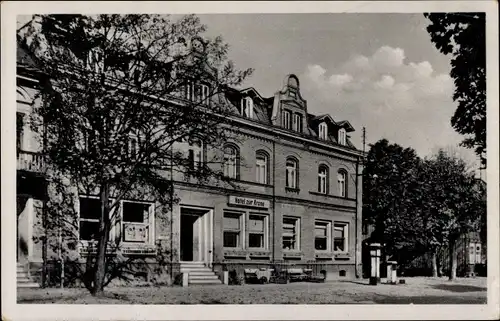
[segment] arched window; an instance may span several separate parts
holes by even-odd
[[[287,158],[286,163],[286,187],[291,188],[297,188],[298,186],[298,163],[295,159],[291,158]]]
[[[347,174],[345,170],[339,170],[338,173],[338,178],[339,196],[342,197],[346,197],[347,195]]]
[[[323,122],[324,123],[320,123],[318,127],[318,134],[319,138],[323,140],[327,140],[328,136],[328,129],[327,124]]]
[[[268,184],[268,167],[269,157],[267,153],[263,151],[257,151],[256,156],[256,182],[259,183],[264,184]]]
[[[226,145],[224,149],[224,159],[223,168],[224,176],[235,179],[239,179],[239,151],[237,147],[233,145]]]
[[[244,97],[241,101],[241,115],[248,118],[253,118],[254,111],[253,100],[249,97]]]
[[[327,166],[325,165],[320,165],[318,171],[318,192],[323,194],[327,194],[328,192],[328,181],[329,171]]]
[[[338,143],[342,145],[346,145],[346,130],[344,128],[340,128],[338,132]]]

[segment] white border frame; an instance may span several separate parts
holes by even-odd
[[[135,12],[210,13],[274,13],[295,12],[299,13],[338,12],[401,12],[411,13],[434,11],[487,11],[487,105],[488,111],[487,138],[489,167],[487,171],[488,179],[488,244],[499,244],[498,223],[499,194],[498,165],[498,121],[499,105],[498,88],[498,3],[494,1],[342,1],[335,2],[321,1],[299,1],[290,3],[253,1],[231,2],[173,2],[163,3],[147,1],[141,2],[97,2],[90,6],[84,1],[36,2],[2,2],[2,55],[2,101],[3,105],[12,107],[2,109],[2,166],[2,183],[14,182],[15,163],[6,156],[15,154],[15,140],[10,138],[15,132],[12,127],[15,86],[15,36],[16,14],[41,13],[127,13]],[[497,319],[499,315],[499,290],[498,247],[488,246],[488,276],[489,284],[487,305],[428,305],[424,306],[412,305],[353,305],[339,306],[332,305],[310,306],[298,305],[291,309],[287,306],[228,305],[201,306],[194,310],[191,306],[133,306],[121,305],[118,310],[115,305],[93,305],[90,314],[81,315],[81,305],[16,305],[15,291],[14,264],[4,263],[14,261],[15,219],[12,215],[2,215],[2,239],[4,247],[2,253],[2,291],[3,315],[6,319],[23,320],[33,320],[35,315],[38,320],[70,319],[87,319],[93,315],[100,319],[141,319],[154,320],[170,318],[174,320],[232,320],[236,318],[248,320],[264,319],[269,320],[283,319],[296,320],[306,319],[317,320],[328,318],[337,319],[433,319]],[[15,189],[2,189],[2,213],[9,213],[15,206]]]

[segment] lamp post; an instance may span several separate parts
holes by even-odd
[[[381,244],[379,243],[371,243],[370,246],[371,268],[370,281],[370,285],[376,285],[379,283],[380,277],[380,264],[381,248]]]

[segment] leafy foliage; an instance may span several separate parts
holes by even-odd
[[[88,265],[94,281],[88,286],[94,295],[101,293],[105,284],[106,250],[108,246],[110,228],[118,218],[109,213],[116,213],[121,200],[127,197],[138,199],[152,198],[164,205],[174,201],[171,180],[178,173],[190,180],[224,180],[217,152],[212,159],[192,160],[181,150],[175,148],[176,144],[197,144],[215,151],[229,138],[224,124],[231,107],[219,96],[229,86],[237,86],[252,73],[251,69],[239,71],[227,57],[228,46],[220,37],[204,40],[201,36],[206,29],[193,14],[172,21],[169,16],[132,14],[128,15],[37,15],[18,35],[34,54],[45,76],[41,90],[44,104],[33,112],[31,121],[32,129],[44,138],[43,150],[55,175],[64,177],[68,186],[77,187],[76,193],[99,195],[101,206],[96,259]],[[59,217],[64,216],[68,196],[67,191],[60,190],[60,204],[50,204]],[[78,222],[69,222],[76,227]]]
[[[372,145],[367,157],[367,162],[363,172],[363,218],[366,222],[375,226],[375,230],[372,236],[374,240],[386,244],[386,249],[390,252],[408,245],[408,243],[414,244],[416,236],[412,227],[414,212],[418,208],[415,203],[419,201],[415,197],[419,186],[418,171],[420,160],[412,148],[404,148],[396,144],[389,144],[388,140],[383,139]]]
[[[427,13],[423,15],[431,21],[427,29],[432,41],[438,50],[444,54],[452,56],[451,65],[451,76],[454,80],[455,88],[453,98],[458,104],[456,111],[451,119],[451,123],[455,130],[466,137],[462,143],[466,147],[475,149],[476,154],[481,157],[482,164],[486,167],[486,60],[485,13],[474,13]]]
[[[401,263],[428,252],[435,253],[437,249],[446,246],[453,247],[458,237],[470,231],[479,230],[481,222],[485,222],[486,199],[484,182],[478,182],[472,173],[468,171],[466,163],[462,160],[441,150],[431,158],[421,160],[412,149],[399,146],[383,139],[371,146],[363,174],[363,220],[375,227],[371,237],[373,241],[384,243],[388,255],[396,255]]]

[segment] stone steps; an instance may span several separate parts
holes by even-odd
[[[23,264],[22,264],[18,262],[17,264],[16,271],[16,282],[17,288],[36,288],[40,287],[40,285],[32,280],[28,273],[26,272],[24,267]]]
[[[218,277],[210,268],[206,267],[203,262],[181,262],[181,266],[180,269],[181,273],[188,273],[188,285],[209,285],[222,284],[221,280]]]

